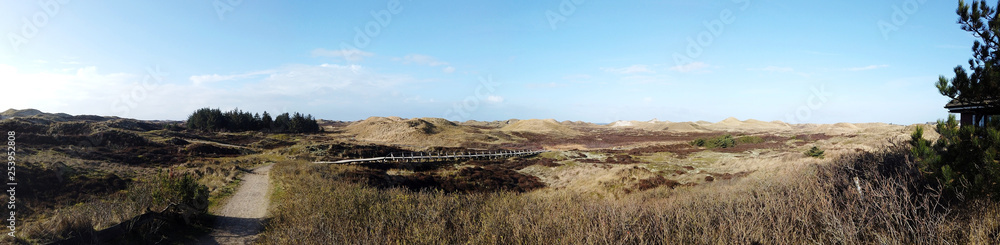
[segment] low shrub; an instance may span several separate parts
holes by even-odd
[[[920,169],[926,176],[934,178],[942,182],[948,191],[959,196],[984,197],[989,197],[995,200],[1000,200],[1000,158],[1000,117],[989,121],[984,125],[960,125],[953,114],[945,121],[939,120],[936,126],[936,131],[941,135],[934,143],[923,138],[923,127],[917,127],[910,137],[911,154],[916,160]]]
[[[814,146],[805,152],[804,153],[806,156],[818,158],[823,159],[824,157],[824,151],[815,146]]]
[[[70,244],[97,238],[99,231],[134,219],[145,214],[150,214],[150,209],[156,212],[167,210],[161,214],[180,218],[176,220],[154,220],[151,225],[135,226],[126,225],[126,234],[116,242],[103,241],[97,243],[146,243],[160,241],[183,240],[182,235],[191,235],[185,229],[203,229],[208,205],[208,189],[204,185],[198,184],[196,178],[189,174],[174,174],[164,171],[147,180],[134,182],[125,190],[111,195],[104,199],[96,199],[64,208],[53,214],[37,216],[41,218],[30,222],[39,225],[27,226],[20,232],[22,237],[31,242],[46,243],[60,241]]]
[[[681,184],[676,181],[667,179],[662,176],[653,177],[642,179],[641,178],[635,187],[641,191],[650,189],[655,188],[661,186],[666,186],[672,189]]]
[[[694,140],[690,142],[691,145],[699,147],[705,147],[710,149],[713,148],[726,148],[735,146],[737,142],[731,135],[727,134],[725,135],[719,136],[711,138],[699,138]]]

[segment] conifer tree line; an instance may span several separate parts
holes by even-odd
[[[320,131],[320,127],[314,118],[310,115],[304,115],[297,112],[293,114],[284,113],[272,118],[270,114],[266,111],[261,114],[246,112],[236,109],[224,112],[219,109],[205,108],[196,110],[187,120],[187,128],[195,130],[240,132],[245,131],[257,131],[279,133],[308,133]]]

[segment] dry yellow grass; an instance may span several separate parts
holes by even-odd
[[[572,192],[538,191],[527,193],[447,194],[437,191],[414,192],[400,189],[378,189],[341,180],[340,175],[356,166],[318,165],[302,162],[281,162],[275,166],[273,175],[281,194],[276,197],[262,243],[369,244],[408,243],[425,244],[696,244],[714,243],[735,244],[877,243],[886,244],[937,244],[956,243],[997,244],[1000,240],[1000,206],[993,202],[975,202],[969,205],[946,206],[903,159],[905,152],[903,148],[881,149],[874,153],[853,153],[830,163],[804,162],[775,166],[769,171],[743,178],[672,189],[662,187],[615,197],[587,195]]]

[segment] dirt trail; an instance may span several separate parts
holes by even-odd
[[[269,181],[269,171],[273,164],[255,168],[251,173],[245,173],[240,186],[223,207],[215,214],[216,218],[212,233],[207,237],[202,239],[198,244],[250,244],[255,240],[263,227],[261,222],[266,214],[269,201],[270,186]]]

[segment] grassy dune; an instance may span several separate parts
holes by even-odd
[[[262,243],[269,244],[310,243],[386,244],[393,243],[443,244],[469,243],[478,244],[623,244],[761,243],[765,244],[842,243],[940,244],[951,243],[996,244],[1000,238],[1000,206],[993,202],[972,202],[951,205],[937,194],[935,185],[922,179],[905,161],[905,149],[880,149],[874,153],[864,152],[845,155],[828,164],[789,164],[769,173],[756,173],[745,178],[675,188],[660,187],[615,198],[604,198],[570,192],[535,191],[524,193],[503,192],[460,194],[449,194],[433,190],[413,191],[396,188],[381,189],[347,181],[344,175],[358,168],[353,166],[319,165],[303,162],[281,162],[274,167],[272,175],[277,191]]]

